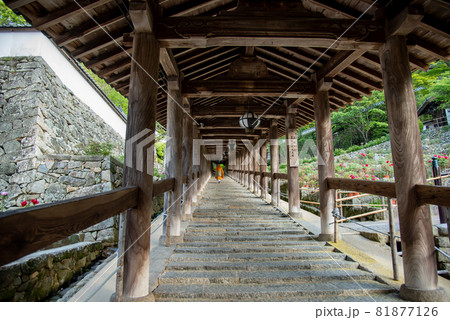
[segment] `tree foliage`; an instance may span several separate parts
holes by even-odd
[[[20,15],[15,14],[11,9],[6,6],[3,0],[0,0],[0,26],[30,26],[26,20]]]
[[[450,62],[438,61],[431,64],[428,71],[417,71],[412,74],[413,84],[415,92],[417,107],[419,107],[428,99],[433,99],[438,102],[441,103],[440,108],[445,109],[450,107]]]

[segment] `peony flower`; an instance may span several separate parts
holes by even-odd
[[[355,177],[352,173],[350,176],[351,179],[355,179]]]
[[[39,201],[36,199],[32,199],[31,202],[35,205],[39,204]]]
[[[387,160],[386,163],[389,163],[391,161]]]
[[[428,163],[431,163],[432,161],[433,160],[429,160]]]
[[[445,159],[448,159],[448,156],[444,156]]]
[[[371,179],[374,181],[377,179],[373,178]]]
[[[27,201],[23,201],[22,203],[21,201],[21,206],[24,207],[27,205]]]
[[[439,160],[441,157],[439,154],[438,156]]]
[[[367,174],[365,174],[365,177],[369,177],[369,175]]]
[[[8,196],[8,192],[1,192],[1,196]]]

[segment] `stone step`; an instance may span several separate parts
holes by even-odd
[[[205,299],[208,301],[272,301],[284,299],[301,298],[308,298],[313,297],[325,302],[327,298],[339,296],[360,296],[386,293],[390,293],[394,290],[386,285],[370,280],[357,281],[349,280],[343,281],[311,282],[306,283],[284,284],[248,284],[234,285],[220,284],[198,285],[183,285],[161,284],[153,292],[156,300],[165,299],[172,301],[175,299],[184,299],[188,301],[196,301],[196,299]]]
[[[297,231],[299,230],[306,231],[308,230],[300,226],[292,225],[284,226],[280,227],[274,226],[261,227],[257,226],[218,226],[204,225],[202,226],[189,226],[186,230],[186,232],[216,232],[245,231],[266,231],[270,230],[283,231]]]
[[[283,246],[267,246],[253,247],[249,246],[229,247],[177,247],[174,251],[174,253],[204,253],[202,254],[210,253],[214,254],[215,253],[264,253],[270,252],[275,253],[307,252],[309,251],[318,252],[316,251],[325,252],[332,252],[336,249],[331,246],[323,246],[314,245],[310,246],[291,246],[287,247]]]
[[[308,297],[275,298],[267,301],[274,302],[406,302],[400,298],[397,292],[392,292],[394,293],[372,294],[344,296],[330,296]],[[187,302],[192,300],[180,298],[158,298],[157,302]],[[194,302],[210,302],[211,300],[207,298],[196,298]]]
[[[233,243],[227,242],[187,242],[181,243],[177,245],[178,248],[185,247],[190,247],[188,248],[197,247],[222,247],[243,248],[252,247],[250,248],[270,246],[285,247],[309,246],[314,245],[321,247],[328,244],[325,242],[320,242],[310,238],[311,239],[305,239],[301,241],[281,241],[283,240],[275,241],[256,241],[234,242]]]
[[[272,223],[268,222],[264,223],[260,222],[236,222],[230,223],[220,222],[222,223],[216,222],[208,222],[204,223],[195,221],[190,224],[189,228],[247,228],[277,228],[281,229],[286,228],[301,227],[292,221],[288,221],[281,223]]]
[[[294,240],[301,241],[305,239],[312,239],[312,235],[303,234],[305,235],[274,235],[266,236],[262,235],[248,236],[231,236],[233,235],[227,236],[204,236],[184,235],[184,242],[200,241],[223,242],[234,242],[257,241],[273,241],[275,242],[280,240],[284,241],[289,240]]]
[[[220,234],[220,236],[230,236],[239,235],[246,236],[269,235],[294,235],[307,234],[308,232],[299,228],[295,229],[287,230],[284,229],[274,230],[258,230],[260,231],[248,230],[243,229],[232,231],[233,230],[220,232],[216,231],[206,231],[208,230],[201,231],[188,229],[185,234],[185,236],[201,236],[216,235]]]
[[[259,272],[249,271],[166,271],[159,279],[159,284],[183,284],[187,285],[210,284],[261,284],[290,283],[302,283],[314,281],[322,281],[320,282],[339,280],[374,280],[374,275],[368,272],[356,269],[336,269],[332,270],[309,270],[261,271]]]
[[[357,268],[360,265],[356,262],[348,261],[341,258],[336,260],[326,259],[296,260],[274,261],[251,261],[239,262],[223,261],[219,262],[215,261],[171,261],[166,265],[166,270],[247,270],[251,271],[274,270],[320,270],[343,269]]]
[[[344,259],[345,255],[341,253],[329,252],[323,252],[322,250],[314,252],[288,253],[240,253],[218,254],[203,254],[175,253],[170,257],[170,261],[215,261],[219,262],[228,261],[271,261],[294,260],[308,260],[331,259]]]

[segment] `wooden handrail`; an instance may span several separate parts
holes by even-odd
[[[348,190],[366,193],[369,193],[374,195],[383,196],[391,198],[396,198],[395,184],[392,182],[384,182],[374,181],[360,180],[340,178],[327,178],[328,187],[331,189],[337,189]]]
[[[271,173],[269,172],[262,172],[262,176],[265,177],[271,177]]]
[[[288,175],[285,173],[274,173],[274,178],[277,179],[288,179]]]
[[[131,186],[116,189],[108,192],[47,204],[26,208],[8,211],[0,215],[0,265],[6,264],[38,250],[42,249],[55,242],[87,228],[137,205],[138,201],[138,187]]]
[[[450,207],[450,187],[439,186],[423,185],[415,185],[415,191],[419,204],[419,205],[426,204],[432,204],[446,207]]]
[[[175,178],[171,178],[163,180],[153,183],[153,197],[157,196],[164,193],[168,191],[173,191],[175,184]]]

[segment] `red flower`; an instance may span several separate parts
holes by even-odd
[[[393,163],[392,163],[388,166],[393,166]]]
[[[438,156],[439,160],[441,157],[439,154]]]
[[[21,206],[24,207],[27,205],[27,201],[23,201],[22,203],[21,201]]]
[[[373,178],[371,179],[374,181],[377,179]]]
[[[386,163],[389,163],[391,161],[387,160]]]
[[[355,179],[355,176],[352,174],[350,175],[351,179]]]
[[[448,159],[448,156],[444,156],[445,159]]]
[[[364,153],[360,154],[364,157],[367,155]]]
[[[39,201],[35,199],[32,199],[31,202],[35,205],[39,204]]]
[[[434,157],[437,157],[437,155],[434,155]]]
[[[367,167],[370,165],[366,164],[364,165]]]
[[[433,160],[429,160],[428,163],[431,163],[432,161]]]

